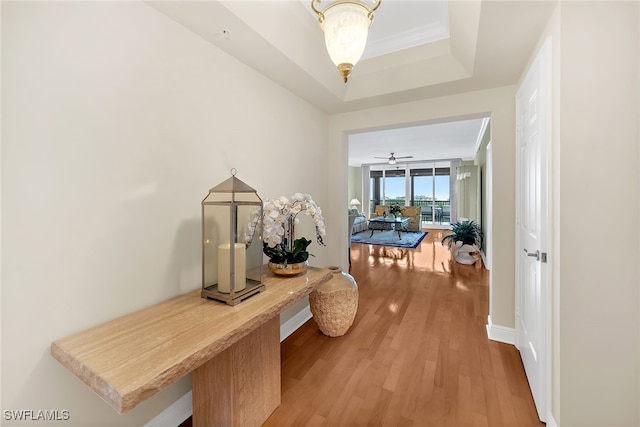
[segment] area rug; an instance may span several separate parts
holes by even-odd
[[[428,233],[429,232],[401,232],[401,239],[398,239],[398,235],[397,231],[374,231],[373,236],[371,236],[371,230],[366,230],[351,236],[351,243],[358,243],[405,248],[416,248]]]

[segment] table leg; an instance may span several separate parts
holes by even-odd
[[[193,404],[193,427],[226,426],[261,426],[281,402],[280,330],[279,315],[272,319],[200,367],[192,372]]]

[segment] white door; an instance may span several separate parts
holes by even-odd
[[[538,54],[516,94],[516,143],[517,147],[516,172],[517,185],[516,190],[516,241],[516,317],[517,343],[540,419],[546,422],[549,377],[548,372],[548,329],[551,310],[548,290],[546,248],[549,223],[547,196],[547,175],[548,151],[551,141],[551,45],[548,39]]]

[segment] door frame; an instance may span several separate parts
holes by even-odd
[[[486,205],[486,218],[484,218],[486,225],[486,232],[484,245],[485,265],[488,270],[492,270],[492,261],[493,257],[492,254],[493,244],[492,240],[493,226],[492,222],[493,212],[492,208],[493,200],[492,178],[493,170],[493,160],[492,141],[490,139],[486,147],[485,176],[485,186],[486,192],[484,201]]]
[[[546,422],[551,419],[552,397],[552,313],[553,304],[551,288],[553,255],[550,251],[552,243],[552,232],[553,228],[552,217],[553,208],[552,203],[552,145],[553,141],[552,124],[552,87],[553,83],[552,64],[552,39],[548,36],[537,53],[533,63],[539,61],[539,69],[544,109],[538,110],[543,117],[541,135],[541,160],[545,162],[544,179],[541,188],[542,192],[541,199],[543,207],[541,214],[540,252],[546,254],[546,262],[541,261],[540,270],[540,290],[541,294],[540,305],[541,310],[540,333],[540,342],[544,347],[539,353],[541,368],[541,408],[537,408],[541,421]],[[521,335],[519,317],[521,311],[520,300],[520,269],[518,260],[523,249],[519,231],[518,221],[516,221],[515,270],[516,281],[515,298],[516,317],[515,321],[516,333],[516,348],[520,348],[520,341]],[[520,185],[522,172],[518,153],[519,141],[516,139],[516,215],[518,215],[521,200]],[[522,74],[526,76],[533,65]],[[515,137],[519,138],[518,130]]]

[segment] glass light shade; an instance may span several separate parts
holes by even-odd
[[[365,49],[368,33],[368,29],[371,23],[369,16],[369,10],[364,6],[354,3],[339,3],[327,8],[324,12],[324,21],[321,25],[325,35],[325,43],[330,57],[334,64],[339,67],[342,64],[346,64],[355,65],[360,59]]]

